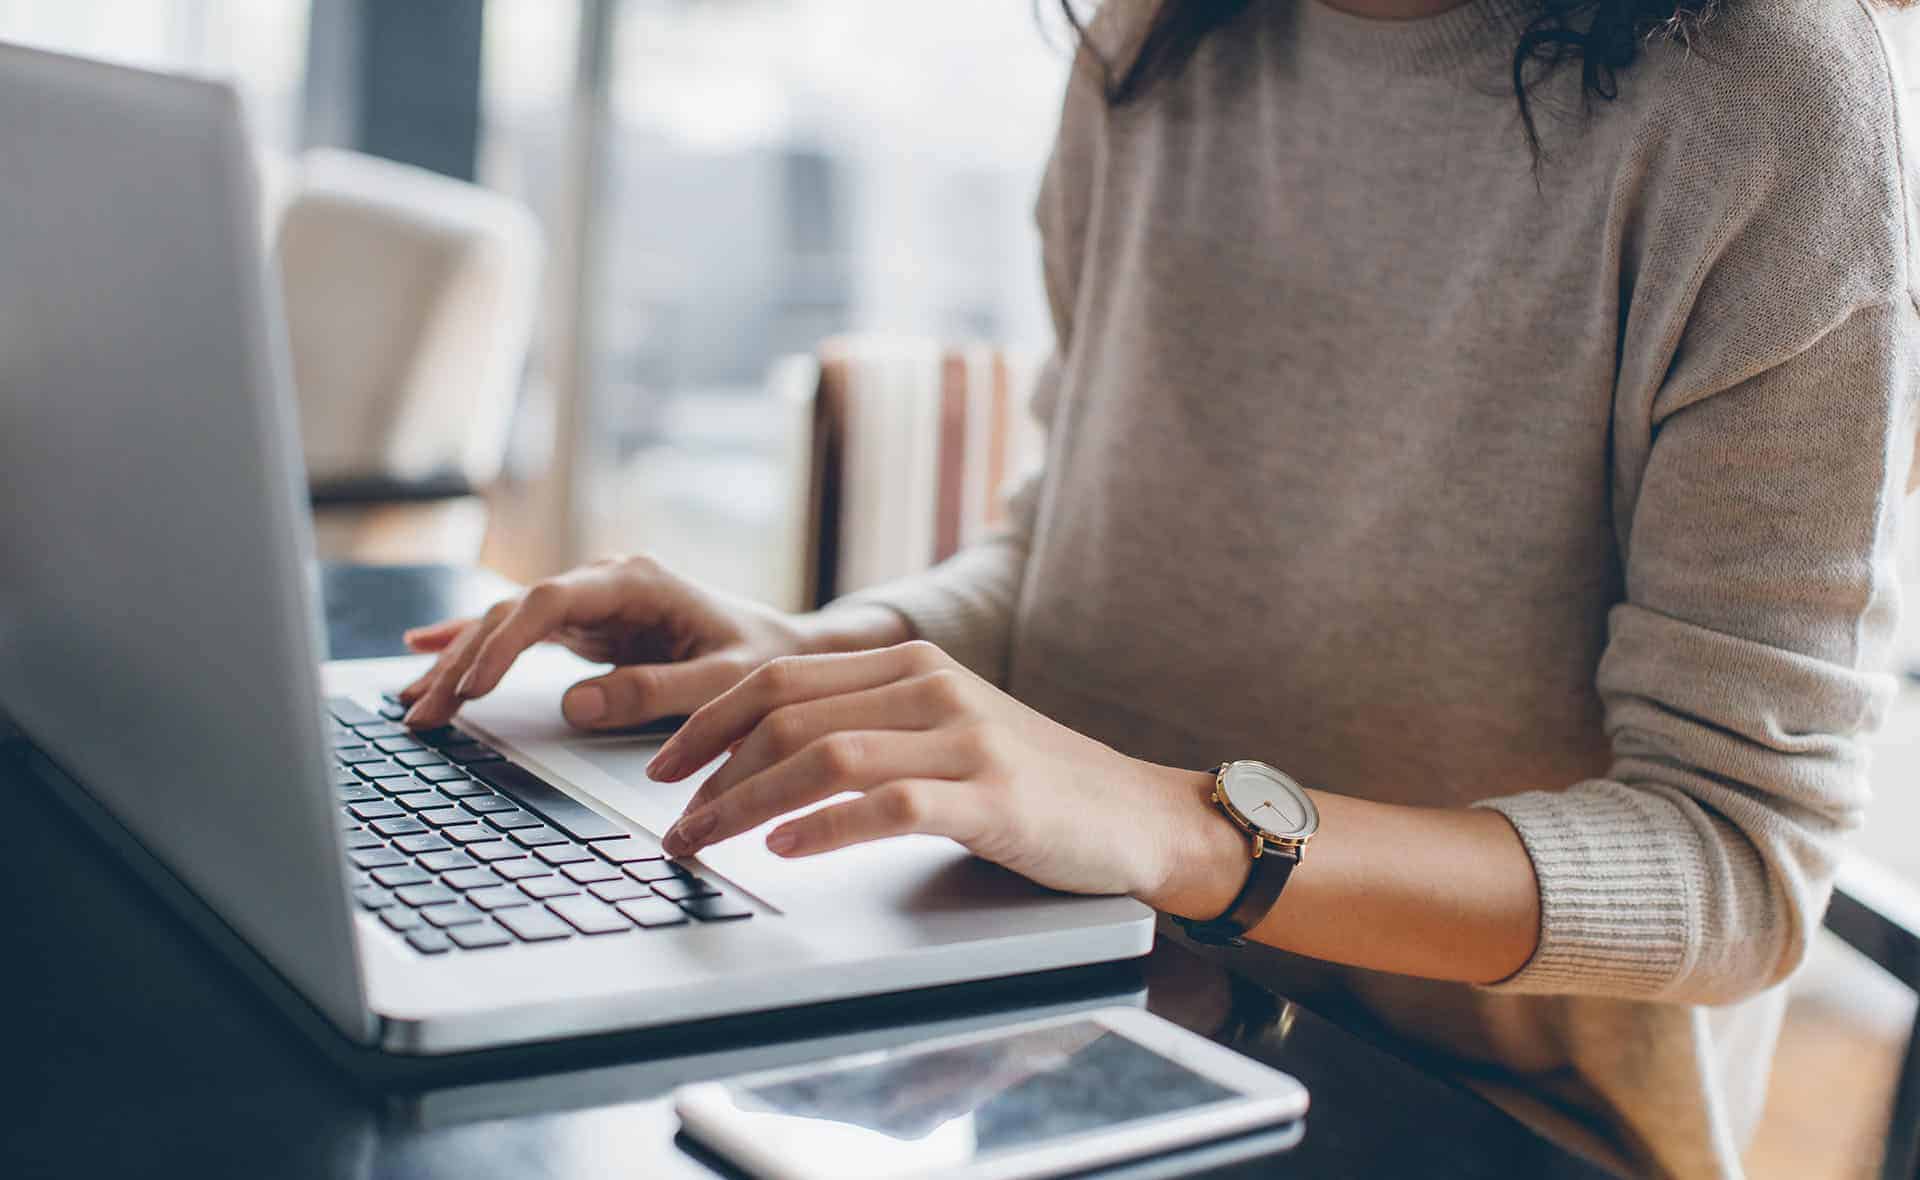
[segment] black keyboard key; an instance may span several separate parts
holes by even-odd
[[[445,928],[485,921],[485,916],[483,912],[463,904],[436,905],[422,911],[426,921],[436,927]]]
[[[525,855],[525,851],[506,841],[489,841],[467,845],[466,850],[470,855],[483,862],[493,862],[520,858]]]
[[[496,885],[475,889],[466,894],[466,901],[484,910],[491,911],[530,904],[529,898],[518,889],[508,885]]]
[[[403,766],[415,769],[447,765],[446,760],[436,753],[422,749],[394,754],[392,760]]]
[[[406,936],[407,941],[417,950],[426,954],[436,954],[445,952],[452,946],[451,942],[442,931],[429,928],[422,928],[409,932]]]
[[[625,916],[642,927],[649,928],[683,925],[688,922],[688,917],[681,909],[672,903],[656,897],[646,897],[620,901],[614,906]]]
[[[376,801],[349,804],[348,811],[363,822],[397,817],[404,814],[402,808],[389,800],[381,799]]]
[[[752,917],[752,911],[733,899],[722,896],[709,896],[692,898],[678,902],[679,907],[700,922],[720,922],[746,919]]]
[[[463,892],[488,887],[501,887],[500,878],[486,867],[470,866],[443,872],[440,880],[449,887]]]
[[[343,766],[334,766],[332,770],[331,780],[333,785],[337,787],[345,787],[357,785],[362,781],[350,768]]]
[[[437,873],[447,873],[476,867],[476,861],[459,850],[443,850],[424,854],[416,858],[422,867]]]
[[[625,865],[625,872],[633,879],[651,884],[657,882],[692,877],[692,871],[683,866],[670,861],[648,861]]]
[[[440,749],[448,760],[464,766],[500,761],[503,757],[498,752],[482,743],[475,741],[445,744]]]
[[[459,900],[455,892],[436,882],[427,883],[412,885],[396,890],[396,895],[402,903],[415,908],[438,906]]]
[[[665,859],[665,853],[659,843],[649,836],[632,835],[625,838],[594,843],[593,850],[605,859],[618,864],[625,864]]]
[[[462,809],[450,806],[417,812],[417,818],[435,827],[448,828],[469,825],[473,817]]]
[[[602,900],[611,903],[626,900],[653,896],[651,888],[643,884],[625,878],[593,884],[588,888],[588,892]]]
[[[411,732],[402,726],[386,720],[377,718],[372,722],[353,726],[354,730],[364,739],[371,741],[388,738],[405,737]]]
[[[511,937],[491,922],[482,924],[458,926],[448,932],[450,939],[464,949],[485,949],[509,944],[513,941]]]
[[[378,820],[369,825],[375,832],[387,837],[395,837],[422,833],[429,830],[426,825],[411,817]]]
[[[578,839],[590,841],[628,836],[626,830],[540,779],[522,767],[506,762],[494,762],[470,767],[474,776],[543,816],[554,826]]]
[[[425,870],[410,864],[397,866],[381,868],[373,871],[372,878],[380,884],[392,888],[417,885],[433,880]]]
[[[371,831],[356,826],[345,830],[343,837],[345,847],[350,850],[355,850],[382,847],[382,842],[379,836]]]
[[[359,776],[378,785],[382,785],[388,780],[402,779],[411,777],[411,773],[407,768],[400,766],[389,760],[383,758],[378,761],[371,761],[355,765],[354,769]]]
[[[449,843],[436,834],[424,833],[400,838],[394,842],[396,847],[402,851],[414,855],[441,852],[450,848]]]
[[[441,834],[455,843],[463,845],[500,839],[499,833],[478,823],[471,823],[444,828]]]
[[[496,913],[496,919],[516,937],[524,941],[542,941],[567,938],[572,935],[572,928],[542,907],[530,906],[501,910]]]
[[[515,843],[526,848],[535,848],[546,846],[571,843],[568,837],[545,825],[537,825],[509,832],[509,838]]]
[[[546,906],[583,934],[593,935],[614,933],[631,929],[631,924],[612,907],[589,897],[564,897],[550,900]]]
[[[501,796],[488,791],[486,793],[464,800],[463,805],[475,813],[484,815],[519,811],[517,805]]]
[[[472,743],[477,740],[455,726],[447,725],[423,731],[415,731],[415,736],[420,740],[434,747]]]
[[[519,888],[529,896],[541,900],[579,893],[581,887],[570,881],[560,877],[547,876],[519,881]]]
[[[566,864],[561,867],[561,872],[570,879],[580,884],[588,884],[618,879],[621,873],[617,868],[597,861]]]
[[[508,803],[509,810],[498,810],[483,817],[490,825],[503,831],[510,831],[538,827],[545,828],[549,827],[540,817],[521,809],[509,801],[501,800]]]
[[[341,748],[365,744],[358,734],[349,729],[339,728],[329,734],[329,748]]]
[[[456,801],[435,790],[409,792],[396,797],[396,801],[407,810],[417,812],[454,806]]]
[[[390,755],[395,755],[418,752],[422,752],[425,748],[418,742],[409,737],[396,737],[394,738],[383,738],[373,742],[375,748]]]
[[[395,905],[396,901],[389,891],[377,885],[371,884],[354,886],[353,895],[357,903],[368,910],[381,910]]]
[[[443,783],[453,783],[468,782],[466,773],[457,767],[446,765],[430,765],[418,769],[416,773],[419,777],[430,782]],[[472,794],[486,793],[484,788],[465,793]]]
[[[429,784],[411,776],[396,776],[377,780],[374,784],[376,788],[390,796],[403,801],[405,797],[436,789]]]
[[[706,897],[718,896],[721,892],[709,882],[696,877],[688,878],[677,877],[653,883],[654,891],[664,897],[676,902]]]
[[[372,787],[357,783],[353,785],[340,787],[336,791],[342,803],[368,802],[383,799],[383,795]]]
[[[356,850],[348,852],[348,860],[361,869],[372,870],[407,864],[407,859],[401,853],[383,846],[375,848]]]
[[[556,845],[543,847],[533,850],[536,857],[543,862],[557,867],[573,863],[582,863],[592,861],[592,857],[583,847],[576,845]]]
[[[328,712],[342,724],[351,726],[376,723],[379,719],[372,713],[345,697],[332,697],[326,703]]]
[[[417,911],[403,907],[396,907],[382,912],[380,916],[382,922],[394,931],[402,933],[419,928],[423,925],[423,920]]]
[[[530,859],[515,859],[496,862],[492,865],[493,871],[507,880],[516,881],[530,878],[552,876],[552,867],[541,862]]]
[[[405,715],[407,708],[394,701],[385,701],[376,712],[383,719],[396,722],[400,721]]]
[[[359,745],[334,749],[334,756],[341,764],[352,765],[386,760],[386,755],[365,745]]]

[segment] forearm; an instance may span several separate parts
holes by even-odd
[[[856,602],[832,605],[798,616],[794,622],[802,654],[823,654],[869,650],[906,642],[916,638],[915,630],[902,613],[888,607],[872,603]]]
[[[1321,825],[1276,907],[1248,936],[1253,940],[1316,959],[1428,978],[1490,983],[1517,972],[1533,953],[1540,925],[1538,888],[1529,854],[1511,825],[1498,813],[1480,810],[1419,808],[1371,802],[1315,790]],[[1245,881],[1249,868],[1249,841],[1208,800],[1213,776],[1175,772],[1174,790],[1191,794],[1192,806],[1180,808],[1188,820],[1171,839],[1164,883],[1141,898],[1156,908],[1179,916],[1210,919],[1225,911]]]

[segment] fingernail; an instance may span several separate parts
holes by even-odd
[[[663,747],[650,761],[646,768],[646,772],[650,778],[664,780],[668,778],[677,767],[677,759],[669,753],[670,747]]]
[[[568,721],[577,724],[586,724],[600,719],[606,712],[606,697],[603,690],[595,686],[583,686],[568,692],[563,699],[563,711]]]
[[[705,838],[711,834],[717,822],[717,816],[708,811],[683,818],[668,834],[665,842],[673,855],[685,855],[698,849]]]
[[[766,844],[769,850],[777,854],[784,855],[793,851],[798,843],[797,834],[783,828],[772,833],[767,837]]]
[[[455,696],[464,699],[468,697],[475,680],[474,674],[471,670],[456,683]]]

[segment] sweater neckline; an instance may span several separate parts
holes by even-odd
[[[1294,0],[1295,38],[1304,51],[1409,72],[1442,72],[1487,64],[1496,54],[1504,60],[1511,52],[1537,5],[1537,0],[1472,0],[1434,16],[1405,20],[1378,19],[1356,15],[1333,7],[1321,0]]]

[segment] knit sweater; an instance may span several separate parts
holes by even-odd
[[[1399,804],[1494,807],[1512,822],[1534,863],[1542,913],[1537,952],[1511,979],[1483,988],[1350,971],[1346,985],[1398,1030],[1595,1114],[1647,1171],[1733,1176],[1760,1109],[1787,978],[1821,922],[1841,841],[1866,805],[1863,744],[1892,686],[1875,666],[1893,625],[1892,537],[1912,449],[1917,330],[1899,89],[1876,18],[1856,0],[1733,0],[1691,43],[1650,42],[1609,101],[1582,102],[1576,64],[1536,92],[1545,157],[1535,173],[1505,72],[1526,13],[1521,0],[1477,0],[1428,20],[1373,22],[1306,0],[1256,0],[1144,100],[1109,110],[1087,56],[1076,66],[1037,208],[1058,347],[1034,399],[1050,434],[1044,467],[1017,491],[1011,529],[922,575],[865,594],[1040,711],[1135,756],[1189,768],[1260,757],[1325,790]],[[1091,29],[1095,44],[1121,54],[1145,5],[1111,0]]]

